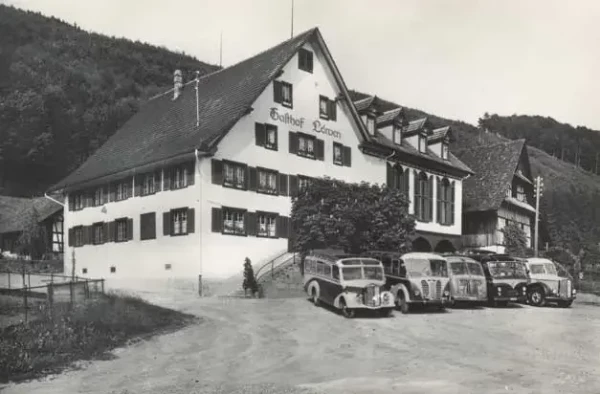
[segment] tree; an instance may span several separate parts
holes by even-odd
[[[365,183],[348,183],[328,178],[318,178],[312,180],[309,185],[292,198],[292,209],[291,220],[294,231],[293,248],[304,257],[310,250],[328,248],[342,249],[349,253],[358,253],[375,249],[397,251],[407,251],[409,238],[414,233],[415,221],[408,213],[408,200],[398,189]]]
[[[518,225],[514,223],[510,223],[503,228],[502,231],[504,235],[504,241],[506,249],[506,253],[515,255],[519,256],[523,256],[527,255],[527,240],[526,235],[522,229]]]
[[[29,256],[33,259],[37,259],[41,258],[47,249],[47,233],[45,227],[39,224],[39,215],[35,207],[33,207],[25,212],[22,216],[23,230],[18,239],[18,250],[19,254]]]
[[[247,256],[244,263],[244,273],[243,288],[245,293],[247,293],[247,290],[250,290],[253,296],[258,290],[258,284],[255,278],[252,265],[250,260]]]

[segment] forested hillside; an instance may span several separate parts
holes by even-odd
[[[180,68],[186,81],[193,77],[195,71],[205,74],[219,68],[199,61],[189,56],[145,44],[88,33],[58,20],[0,5],[0,193],[16,196],[38,194],[75,168],[127,120],[148,97],[171,87],[173,70]],[[564,244],[576,252],[580,246],[594,247],[600,239],[600,178],[566,161],[574,162],[588,170],[595,168],[595,154],[600,151],[600,134],[585,128],[573,128],[548,118],[521,116],[505,118],[495,115],[483,117],[480,123],[484,128],[427,114],[418,110],[406,109],[410,119],[428,115],[434,126],[452,125],[454,136],[454,149],[496,142],[506,138],[527,138],[534,174],[544,176],[546,189],[542,201],[542,221],[554,244]]]
[[[74,169],[128,119],[138,109],[141,102],[155,94],[171,87],[174,69],[182,69],[185,82],[193,77],[197,69],[201,75],[219,69],[189,56],[146,44],[89,33],[57,19],[0,5],[0,194],[26,196],[39,193]]]
[[[480,122],[480,126],[494,131],[508,138],[513,139],[525,138],[530,146],[536,147],[552,156],[573,164],[585,170],[596,174],[600,173],[600,132],[581,126],[574,127],[568,124],[560,123],[549,117],[518,115],[508,116],[490,115],[485,113]]]

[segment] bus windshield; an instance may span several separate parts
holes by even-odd
[[[482,268],[480,264],[478,263],[473,262],[471,263],[467,263],[469,271],[470,274],[473,275],[484,276],[484,273]]]
[[[451,271],[453,275],[466,275],[468,274],[467,267],[466,263],[462,262],[451,262],[449,263]]]
[[[415,277],[429,276],[438,277],[448,277],[448,273],[447,264],[445,260],[422,258],[409,258],[404,260],[407,272],[410,276]]]
[[[496,262],[489,262],[487,263],[490,273],[493,278],[520,279],[526,279],[527,277],[525,266],[523,263],[515,261],[498,261]]]
[[[362,266],[364,267],[357,266],[352,267],[343,267],[342,270],[343,279],[347,281],[352,280],[368,279],[375,280],[384,280],[384,275],[383,270],[381,266]]]

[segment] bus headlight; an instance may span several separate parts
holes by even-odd
[[[497,294],[500,295],[501,295],[502,291],[500,287],[498,287],[497,290]]]
[[[414,293],[415,296],[419,296],[420,294],[419,290],[417,288],[416,290],[415,288]]]
[[[360,304],[364,303],[363,302],[363,295],[361,294],[357,294],[356,297],[356,302]]]
[[[526,295],[526,287],[522,287],[522,294],[525,295]]]
[[[390,297],[388,293],[387,292],[382,295],[382,301],[384,304],[388,304],[390,300]]]
[[[445,290],[443,294],[445,296],[443,297],[448,297],[449,295],[449,291],[447,290]]]
[[[576,289],[572,289],[572,294],[575,295],[576,293]]]

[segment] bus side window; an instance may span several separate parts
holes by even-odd
[[[324,264],[320,262],[317,262],[317,271],[316,269],[317,274],[322,274],[320,275],[324,274]]]
[[[324,275],[328,277],[331,277],[331,266],[328,264],[324,264]]]
[[[384,256],[381,260],[384,268],[384,272],[387,273],[392,273],[392,262],[390,257],[386,256]]]
[[[401,277],[405,277],[407,276],[407,272],[404,261],[403,260],[399,260],[400,267],[399,268],[399,276]]]
[[[398,260],[396,259],[395,258],[392,262],[392,274],[396,276],[400,275],[399,274],[399,265],[400,265]]]
[[[335,266],[332,266],[332,274],[334,279],[338,279],[339,280],[340,273],[339,271],[339,267],[337,265],[333,265]]]

